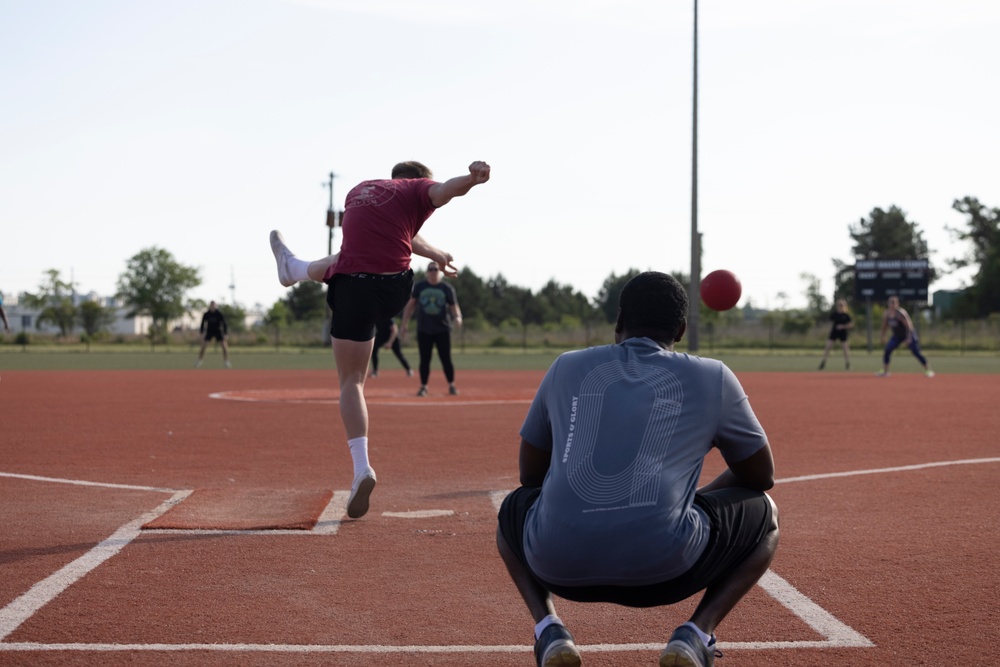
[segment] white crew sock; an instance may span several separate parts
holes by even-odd
[[[368,455],[368,437],[359,437],[348,440],[351,455],[353,460],[354,474],[355,479],[366,472],[370,465]]]
[[[550,614],[543,618],[535,627],[535,637],[537,640],[548,626],[555,624],[564,625],[560,618],[558,616]]]
[[[713,637],[705,633],[692,622],[689,621],[683,624],[683,625],[691,628],[696,631],[698,635],[702,640],[707,648]]]
[[[309,262],[302,260],[295,256],[290,254],[287,258],[287,266],[290,278],[300,282],[310,280],[308,273]]]

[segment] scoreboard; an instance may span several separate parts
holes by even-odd
[[[897,296],[903,301],[928,302],[928,295],[930,267],[927,259],[877,259],[873,260],[858,260],[855,265],[855,289],[857,297],[862,300],[880,301],[892,296]]]

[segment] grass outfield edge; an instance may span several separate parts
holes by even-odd
[[[0,346],[0,371],[31,370],[194,370],[197,349],[187,346],[159,347],[155,350],[122,349],[118,347],[84,349]],[[773,351],[719,350],[702,351],[699,356],[721,360],[736,372],[817,372],[822,350],[802,350]],[[327,348],[284,348],[277,352],[268,348],[230,348],[233,370],[335,370],[332,353]],[[465,349],[455,348],[452,355],[458,370],[545,370],[563,350],[553,349]],[[1000,374],[1000,354],[973,353],[931,353],[925,353],[935,372],[953,374]],[[823,373],[834,375],[873,373],[881,367],[881,352],[853,351],[851,371],[846,371],[842,354],[831,353]],[[894,374],[919,373],[923,370],[907,350],[894,354],[892,368]],[[221,352],[208,348],[202,370],[223,369]],[[383,373],[403,372],[390,354],[382,361]],[[415,366],[417,351],[407,347],[404,352]],[[439,361],[435,356],[432,368],[439,369]]]

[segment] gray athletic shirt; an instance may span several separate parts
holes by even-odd
[[[536,503],[527,513],[524,540],[526,558],[533,571],[544,580],[557,585],[641,585],[666,581],[684,573],[695,563],[707,544],[710,528],[705,514],[692,504],[704,458],[715,445],[728,463],[744,460],[767,444],[766,436],[751,408],[747,396],[732,371],[719,361],[667,351],[648,338],[633,338],[617,344],[564,353],[551,366],[540,385],[519,434],[532,446],[552,451],[551,465]]]

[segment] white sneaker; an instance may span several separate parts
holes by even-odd
[[[284,243],[283,235],[277,229],[270,232],[270,245],[276,261],[279,281],[282,286],[289,287],[298,282],[290,276],[288,265],[288,257],[294,256]]]
[[[926,377],[931,378],[935,377],[935,373],[933,370],[929,369],[925,372]]]
[[[376,477],[375,472],[370,466],[365,472],[357,477],[353,483],[347,506],[347,515],[351,518],[359,518],[363,516],[368,512],[369,506],[369,499],[376,483]]]
[[[227,359],[224,363],[225,368],[227,368],[227,369],[232,367],[231,362],[228,360]]]
[[[194,367],[196,368],[196,369],[201,367],[203,362],[201,361],[203,360],[199,359],[198,360],[197,359]]]

